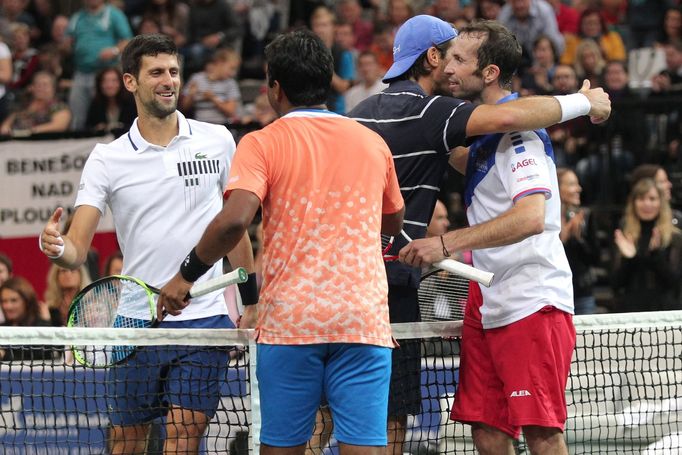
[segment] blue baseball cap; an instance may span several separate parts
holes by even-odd
[[[417,58],[433,46],[442,44],[456,37],[457,33],[456,29],[448,23],[436,17],[428,15],[418,15],[407,20],[398,30],[395,37],[393,49],[393,58],[394,62],[387,72],[383,77],[383,81],[397,77],[405,73],[413,65]]]

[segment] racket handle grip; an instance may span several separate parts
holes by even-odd
[[[477,269],[469,265],[450,259],[446,259],[433,263],[433,266],[470,280],[475,281],[487,287],[491,285],[494,277],[493,273]]]
[[[189,296],[192,297],[198,297],[207,294],[216,290],[222,289],[230,285],[245,282],[248,278],[248,272],[243,268],[238,266],[238,268],[226,274],[197,284],[190,289]]]

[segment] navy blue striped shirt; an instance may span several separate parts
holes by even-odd
[[[397,175],[406,208],[403,230],[413,239],[424,238],[444,177],[451,148],[465,145],[467,121],[476,105],[455,98],[438,96],[427,96],[415,81],[402,80],[393,83],[383,92],[366,99],[350,112],[349,116],[381,135],[388,145],[393,155]],[[404,286],[419,287],[419,270],[400,263],[387,263],[388,284]],[[390,254],[395,254],[408,242],[400,236]]]

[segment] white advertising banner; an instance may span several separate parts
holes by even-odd
[[[102,137],[75,139],[63,139],[40,141],[14,141],[0,142],[0,238],[7,239],[38,235],[57,207],[63,207],[67,214],[62,216],[62,223],[72,211],[79,185],[81,172],[89,154],[97,143],[110,142],[114,137],[106,136]],[[110,232],[114,231],[112,218],[108,210],[99,225],[98,232]]]

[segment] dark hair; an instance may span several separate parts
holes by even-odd
[[[103,271],[103,276],[107,276],[111,275],[111,268],[113,261],[118,259],[123,260],[123,255],[121,251],[117,250],[109,255],[106,259]]]
[[[533,47],[532,45],[533,50],[543,41],[547,41],[550,45],[553,55],[553,61],[555,64],[559,62],[560,56],[558,53],[557,48],[553,41],[548,37],[550,36],[543,34],[539,34],[533,42]]]
[[[432,69],[426,67],[425,63],[427,60],[428,49],[417,58],[409,69],[402,74],[393,78],[384,80],[384,82],[389,83],[401,80],[417,80],[422,77],[428,76],[432,71]],[[436,48],[439,52],[441,59],[444,59],[447,52],[452,42],[452,40],[445,41],[447,42],[431,46]]]
[[[143,56],[155,56],[159,54],[164,54],[177,55],[178,51],[176,46],[172,39],[168,36],[163,34],[149,34],[145,35],[139,35],[130,40],[122,52],[121,63],[123,73],[131,74],[137,78],[141,67],[141,61]]]
[[[115,96],[116,102],[120,106],[130,94],[125,90],[123,82],[121,70],[116,67],[108,67],[102,69],[96,74],[95,83],[95,99],[96,99],[102,102],[106,102],[106,97],[102,90],[102,82],[106,74],[110,72],[114,72],[117,76],[120,83],[120,87],[118,92]]]
[[[0,264],[3,264],[7,268],[10,275],[13,273],[13,263],[11,259],[6,255],[4,253],[0,252]]]
[[[665,170],[662,166],[657,164],[646,163],[638,166],[631,171],[629,178],[631,186],[633,186],[639,181],[646,178],[655,179],[656,174],[661,170]]]
[[[602,30],[602,34],[608,33],[609,29],[607,24],[602,14],[600,9],[592,7],[586,9],[581,13],[579,23],[579,34],[581,35],[583,34],[582,25],[583,20],[587,17],[593,15],[597,15],[599,19],[601,28]]]
[[[468,34],[479,35],[483,40],[480,45],[477,52],[478,64],[478,72],[481,73],[484,68],[489,65],[496,65],[500,70],[499,83],[502,88],[510,88],[513,77],[522,61],[522,48],[515,35],[497,21],[484,20],[473,22],[460,29],[459,34]]]
[[[17,276],[7,279],[0,287],[0,295],[4,289],[11,290],[19,294],[19,295],[26,305],[26,313],[22,321],[18,321],[18,325],[25,326],[29,326],[33,325],[38,317],[39,309],[39,304],[36,292],[28,280],[22,277]]]
[[[299,29],[279,36],[266,47],[265,52],[267,67],[268,85],[273,88],[275,80],[279,83],[289,102],[294,106],[311,106],[325,103],[329,96],[333,71],[333,61],[331,53],[326,47],[320,38],[310,31]]]

